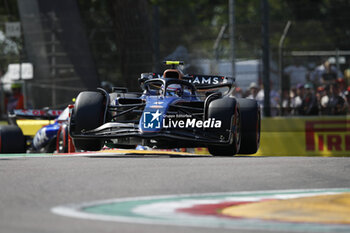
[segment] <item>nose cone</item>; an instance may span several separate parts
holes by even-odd
[[[172,103],[177,100],[178,100],[178,97],[170,97],[148,96],[146,99],[146,103],[147,103],[139,123],[139,127],[141,131],[141,132],[145,133],[150,132],[158,132],[162,130],[163,128],[163,119],[164,119],[170,105]]]

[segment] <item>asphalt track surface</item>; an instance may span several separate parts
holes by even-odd
[[[51,212],[51,208],[57,206],[108,199],[144,196],[201,193],[270,190],[301,189],[350,188],[350,158],[334,157],[237,157],[233,158],[217,157],[173,157],[156,155],[136,156],[109,156],[63,157],[33,158],[0,158],[0,233],[13,233],[17,232],[34,233],[48,232],[53,233],[74,232],[78,233],[95,232],[101,233],[110,232],[135,233],[133,232],[157,233],[234,232],[271,232],[264,230],[252,230],[175,226],[137,224],[79,219],[57,215]]]

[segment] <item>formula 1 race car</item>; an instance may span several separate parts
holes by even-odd
[[[173,66],[162,73],[143,73],[139,79],[143,93],[129,93],[126,88],[114,88],[111,94],[100,88],[96,91],[84,91],[79,94],[70,114],[69,132],[77,149],[91,151],[98,151],[105,145],[111,148],[134,148],[137,144],[160,149],[206,147],[213,156],[232,156],[236,154],[253,154],[258,151],[260,140],[260,111],[257,101],[248,99],[233,97],[234,83],[234,78],[219,76],[195,75],[186,75],[176,66],[184,63],[177,61],[167,61],[166,64]]]
[[[28,110],[14,110],[14,112],[8,116],[9,125],[0,125],[0,153],[14,153],[37,152],[54,153],[52,152],[65,153],[68,151],[68,115],[69,111],[67,107],[65,110],[51,110],[47,109],[35,110],[32,109]]]

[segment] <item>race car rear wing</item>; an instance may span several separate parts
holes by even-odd
[[[224,76],[206,75],[183,75],[182,79],[191,83],[198,89],[206,89],[210,87],[215,87],[226,86],[231,85],[232,87],[235,83],[235,78],[231,77]],[[148,80],[154,79],[163,78],[163,74],[161,73],[142,73],[140,79],[139,77],[139,82],[142,83]]]
[[[15,109],[14,112],[15,113],[10,115],[15,115],[15,116],[20,118],[37,119],[51,120],[56,118],[64,111],[62,110],[44,109]]]
[[[63,111],[63,110],[43,109],[15,109],[13,112],[8,114],[8,120],[9,124],[17,125],[16,124],[17,119],[32,119],[49,120],[53,120],[57,118]]]

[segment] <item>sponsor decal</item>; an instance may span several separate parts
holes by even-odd
[[[188,114],[183,114],[165,115],[167,114],[162,115],[158,109],[156,112],[144,112],[144,121],[143,126],[145,129],[149,129],[172,128],[221,128],[222,123],[221,120],[216,120],[215,118],[211,118],[204,120],[196,118],[192,118],[192,116]]]
[[[157,109],[161,109],[164,107],[160,105],[151,105],[150,108]]]
[[[194,76],[192,80],[190,79],[187,81],[193,84],[210,85],[212,85],[219,84],[221,79],[223,79],[223,76],[222,78],[220,77],[209,77],[211,76],[207,77],[197,76],[195,78]]]
[[[60,110],[34,110],[36,109],[32,110],[23,109],[19,110],[14,110],[14,113],[19,116],[58,116],[64,111]]]
[[[36,134],[33,140],[33,146],[36,148],[40,148],[40,146],[46,143],[49,139],[46,132],[46,128],[43,128],[39,130]]]
[[[180,119],[181,120],[178,119],[172,120],[172,118],[164,118],[163,121],[163,128],[221,128],[221,121],[214,118],[210,118],[204,121],[199,119],[194,118]]]
[[[163,114],[161,114],[158,109],[157,111],[153,113],[151,112],[144,112],[144,120],[143,127],[146,129],[160,129],[161,127],[161,121],[160,116]]]
[[[227,81],[224,76],[215,76],[197,75],[189,75],[191,76],[184,77],[184,80],[189,82],[195,85],[214,85],[222,83],[226,83]],[[154,73],[148,76],[148,78],[163,78],[162,74],[158,74]]]
[[[331,120],[327,121],[305,121],[305,133],[306,147],[306,151],[350,151],[350,120]]]

